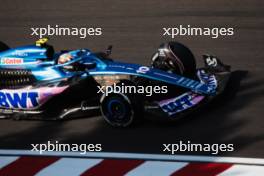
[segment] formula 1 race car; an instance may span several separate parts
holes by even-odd
[[[152,57],[150,66],[118,62],[110,58],[112,48],[111,46],[104,52],[92,52],[87,49],[82,49],[70,51],[62,51],[55,53],[53,47],[47,43],[48,39],[44,38],[36,41],[36,44],[14,48],[10,48],[5,44],[0,41],[0,115],[2,118],[25,119],[65,119],[80,116],[87,116],[91,111],[100,110],[102,116],[107,122],[113,126],[124,127],[131,125],[141,119],[144,113],[148,112],[163,117],[174,118],[178,118],[202,105],[207,103],[222,92],[230,76],[230,66],[224,64],[216,57],[209,55],[203,55],[205,67],[197,69],[195,60],[193,55],[189,49],[183,45],[177,42],[170,42],[162,44],[157,51]],[[61,57],[66,55],[71,59],[64,63],[59,62]],[[145,91],[148,86],[154,93],[149,96],[149,91]]]

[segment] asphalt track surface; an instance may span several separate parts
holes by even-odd
[[[224,37],[213,39],[207,36],[179,36],[175,39],[189,46],[201,66],[201,55],[205,53],[214,53],[226,63],[232,65],[234,72],[230,83],[224,95],[204,110],[191,115],[187,118],[176,122],[164,123],[146,120],[136,127],[125,129],[115,129],[107,125],[101,117],[95,117],[78,119],[61,122],[0,120],[0,149],[31,149],[30,144],[44,143],[57,140],[61,143],[102,143],[104,151],[113,152],[162,153],[162,143],[178,143],[180,139],[185,142],[189,140],[193,143],[233,143],[235,147],[235,152],[220,153],[220,155],[227,156],[254,157],[264,157],[264,68],[264,37],[263,33],[264,27],[264,2],[256,0],[225,0],[217,1],[204,0],[200,1],[184,0],[154,1],[150,0],[142,1],[95,1],[77,0],[65,1],[61,0],[53,1],[17,0],[13,1],[3,0],[0,6],[0,39],[12,46],[22,45],[34,42],[37,37],[31,35],[30,27],[38,27],[57,24],[62,26],[77,27],[103,27],[103,35],[81,39],[75,36],[71,37],[54,36],[51,41],[57,50],[64,49],[89,48],[95,51],[105,49],[109,43],[114,46],[112,57],[122,61],[148,64],[151,55],[161,42],[172,40],[168,37],[164,37],[162,28],[188,24],[200,27],[234,27],[235,31],[234,36]],[[207,153],[182,153],[177,154],[185,154],[210,155]]]

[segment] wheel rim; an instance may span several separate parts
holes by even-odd
[[[123,95],[117,95],[119,96],[109,97],[104,97],[106,98],[102,101],[100,109],[104,119],[110,124],[113,126],[120,126],[125,127],[129,125],[133,120],[133,117],[134,113],[132,108],[128,100],[126,98],[128,97],[123,97]]]
[[[114,118],[122,120],[120,119],[123,119],[125,116],[125,106],[121,101],[117,100],[112,100],[108,103],[108,107],[107,108],[110,115],[111,116]]]

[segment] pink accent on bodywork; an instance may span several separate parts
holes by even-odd
[[[167,103],[173,102],[178,99],[179,99],[183,96],[186,96],[187,95],[192,97],[191,102],[195,104],[197,104],[202,100],[204,99],[204,96],[196,94],[192,92],[188,92],[180,96],[164,100],[163,100],[157,103],[161,106],[165,104],[169,104]]]
[[[192,100],[192,101],[194,104],[198,104],[200,101],[204,99],[204,96],[199,95],[195,96]]]
[[[52,97],[61,93],[67,88],[70,86],[64,86],[62,87],[42,87],[38,89],[31,89],[31,91],[37,91],[39,95],[39,100],[38,98],[39,105],[41,105],[45,103],[46,101]],[[32,106],[33,105],[29,106],[32,107]]]

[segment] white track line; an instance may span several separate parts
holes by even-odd
[[[166,176],[170,175],[176,171],[179,170],[188,164],[189,163],[183,162],[173,162],[155,161],[147,161],[145,162],[139,166],[128,172],[125,176],[136,176],[140,175],[149,176]]]
[[[183,161],[190,162],[188,161],[196,162],[194,161],[201,162],[213,162],[241,164],[262,165],[264,165],[264,159],[260,158],[252,158],[230,157],[223,157],[203,156],[181,155],[170,155],[154,154],[150,154],[128,153],[123,153],[101,152],[87,152],[87,153],[83,155],[77,152],[42,152],[44,153],[40,154],[37,152],[33,152],[29,150],[0,150],[0,155],[15,156],[25,155],[44,156],[53,156],[70,157],[91,158],[108,158],[129,159],[135,159],[152,160],[179,161]]]
[[[0,156],[0,169],[13,162],[19,158],[19,157],[8,156],[4,157],[5,156]]]
[[[40,176],[50,176],[51,174],[54,175],[60,176],[67,175],[71,176],[72,175],[80,175],[87,170],[92,167],[96,165],[102,161],[102,159],[93,159],[77,158],[79,159],[73,158],[62,158],[49,166],[43,169],[35,175]]]
[[[235,165],[233,166],[220,174],[217,176],[262,176],[264,172],[264,167],[262,166],[257,166],[241,165]]]

